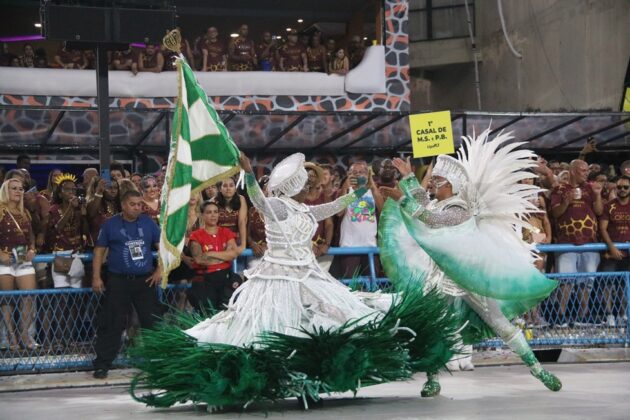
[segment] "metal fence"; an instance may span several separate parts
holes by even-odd
[[[0,292],[0,303],[3,309],[3,318],[0,322],[0,374],[5,374],[89,368],[94,355],[95,319],[101,297],[95,294],[88,288],[62,289],[7,291]],[[630,272],[610,272],[606,273],[579,273],[547,274],[551,278],[557,278],[561,285],[534,310],[515,322],[522,326],[531,345],[535,347],[626,345],[630,344],[630,334],[628,327],[630,292]],[[365,290],[375,290],[388,286],[387,278],[378,278],[373,258],[378,254],[378,248],[331,248],[330,253],[336,255],[348,255],[367,254],[370,258],[370,276],[343,280],[346,284],[359,282]],[[186,285],[171,285],[166,289],[157,291],[165,309],[188,307],[185,295]],[[124,333],[123,355],[124,348],[137,332],[130,313],[130,325]],[[500,347],[504,344],[499,338],[478,343],[477,348]],[[576,250],[573,246],[544,246],[543,251],[559,251]],[[602,246],[592,244],[579,250],[601,250]],[[52,256],[37,256],[37,262],[51,262]],[[593,288],[586,288],[581,284],[584,279],[592,280]],[[17,340],[12,342],[7,324],[11,325]],[[123,356],[116,361],[118,365],[126,365]],[[92,255],[86,254],[84,259],[89,260]],[[628,244],[623,244],[622,248],[629,248]],[[564,299],[566,306],[561,304]]]

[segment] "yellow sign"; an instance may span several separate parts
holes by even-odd
[[[454,152],[454,145],[450,111],[442,111],[442,112],[415,114],[409,116],[410,130],[412,141],[413,158],[432,156],[442,154],[449,154]]]

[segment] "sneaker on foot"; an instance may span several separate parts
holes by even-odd
[[[108,374],[108,370],[106,369],[96,369],[93,374],[93,377],[97,379],[103,379],[107,378]]]

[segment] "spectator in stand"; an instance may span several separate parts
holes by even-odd
[[[125,178],[125,174],[123,166],[119,163],[113,162],[110,167],[110,176],[112,181],[116,181],[117,182]]]
[[[327,254],[332,242],[334,231],[334,226],[332,216],[318,222],[318,227],[312,238],[312,250],[321,268],[325,271],[329,271],[334,256]],[[309,206],[324,204],[326,200],[322,192],[323,172],[319,166],[308,161],[304,164],[308,177],[307,183],[308,189],[301,202]]]
[[[248,39],[248,25],[242,24],[239,28],[238,33],[238,37],[232,39],[228,45],[229,67],[231,71],[251,71],[255,69],[258,63],[256,55],[254,42]]]
[[[182,33],[180,45],[180,50],[186,59],[193,70],[195,69],[194,64],[194,59],[192,50],[188,41],[184,38]],[[164,67],[164,71],[176,71],[176,60],[178,53],[168,50],[164,54],[164,58],[165,62]],[[181,28],[177,26],[176,30],[177,29],[181,32]]]
[[[322,181],[321,186],[322,192],[325,202],[331,202],[335,200],[338,196],[338,191],[334,184],[334,175],[333,170],[331,166],[327,164],[321,164],[319,165],[322,170]]]
[[[36,59],[35,53],[33,48],[31,44],[28,43],[23,46],[23,55],[19,57],[21,67],[34,68]]]
[[[35,256],[35,241],[29,213],[25,210],[23,201],[24,191],[23,185],[19,179],[6,179],[0,188],[0,291],[17,290],[31,290],[36,288],[35,272],[32,261]],[[39,345],[29,336],[29,329],[33,320],[33,298],[26,295],[20,298],[19,322],[20,328],[16,333],[14,312],[7,300],[0,301],[2,312],[3,321],[6,327],[11,350],[17,350],[19,345],[26,349],[33,349]]]
[[[159,225],[160,207],[160,192],[155,177],[149,175],[142,178],[141,191],[143,195],[142,213],[150,217],[155,223]]]
[[[378,167],[377,176],[378,174],[378,179],[377,183],[378,187],[386,187],[395,188],[398,183],[399,174],[391,159],[383,159]]]
[[[0,165],[0,185],[4,182],[6,174],[6,169],[5,167]]]
[[[256,53],[258,60],[258,68],[263,71],[273,71],[277,69],[276,58],[278,47],[276,40],[274,39],[269,31],[264,31],[262,35],[262,40],[256,47]]]
[[[350,44],[348,46],[348,53],[350,65],[350,68],[354,68],[359,65],[362,60],[365,53],[365,47],[362,40],[360,36],[356,35],[351,38]]]
[[[329,74],[334,74],[343,75],[347,74],[350,68],[349,61],[345,54],[343,48],[339,48],[336,52],[333,58],[329,63]]]
[[[214,184],[210,185],[202,191],[202,201],[213,200],[216,196],[218,192],[217,184]]]
[[[130,45],[126,50],[118,51],[113,51],[112,62],[112,66],[113,70],[126,70],[131,71],[135,76],[138,72],[138,54],[132,50]]]
[[[227,49],[223,41],[219,40],[219,33],[216,27],[209,27],[207,31],[206,37],[204,37],[201,43],[202,59],[202,65],[201,70],[205,72],[210,71],[214,72],[221,71],[227,71]]]
[[[120,212],[119,190],[117,181],[106,181],[95,175],[92,179],[86,195],[87,203],[87,211],[90,236],[88,243],[93,245],[98,237],[99,232],[103,224],[112,217]]]
[[[321,42],[321,33],[312,36],[310,45],[307,49],[307,53],[308,67],[309,71],[314,72],[322,72],[326,73],[328,68],[326,49]]]
[[[242,253],[246,245],[247,219],[248,208],[245,198],[237,193],[234,178],[227,178],[220,183],[220,187],[214,200],[217,204],[219,209],[219,216],[218,225],[229,229],[235,234],[236,242],[239,247],[239,255]]]
[[[630,177],[623,175],[616,181],[617,197],[606,204],[600,219],[600,233],[601,237],[608,247],[608,251],[604,253],[600,266],[600,271],[607,272],[613,272],[630,271],[630,259],[628,250],[619,250],[614,243],[630,243]],[[608,280],[604,292],[604,296],[606,303],[606,324],[612,327],[617,326],[614,310],[617,309],[617,316],[623,317],[625,312],[620,305],[615,309],[612,301],[623,292],[624,286],[622,279]]]
[[[235,240],[235,235],[232,230],[219,226],[219,208],[216,202],[207,201],[201,204],[201,211],[204,227],[191,233],[189,244],[192,256],[195,262],[194,266],[198,276],[193,279],[191,290],[193,305],[198,311],[202,311],[210,301],[213,310],[221,310],[228,302],[233,292],[238,285],[233,283],[230,264],[240,253]]]
[[[283,46],[281,48],[279,53],[280,57],[280,71],[297,72],[302,72],[300,71],[308,72],[308,61],[306,48],[300,43],[298,43],[298,36],[297,31],[293,30],[288,34],[288,42]]]
[[[329,67],[332,61],[335,57],[335,54],[337,50],[336,46],[336,42],[334,38],[330,37],[331,38],[327,38],[325,45],[326,51],[326,59]]]
[[[10,65],[10,67],[17,67],[15,68],[21,67],[20,63],[19,58],[14,56],[11,60]]]
[[[49,201],[52,201],[53,192],[55,188],[56,184],[55,179],[63,173],[59,168],[55,168],[50,172],[48,177],[46,189],[40,191],[39,193],[43,196]]]
[[[54,58],[54,63],[59,67],[65,69],[85,69],[87,65],[87,61],[85,57],[81,51],[77,50],[71,50],[67,49],[67,44],[65,41],[57,52]]]
[[[98,169],[89,167],[91,168],[87,168],[83,171],[81,184],[76,187],[78,187],[77,194],[78,196],[87,197],[87,191],[92,179],[99,174]]]
[[[533,226],[534,230],[523,229],[523,240],[528,243],[544,244],[548,244],[552,242],[552,230],[551,223],[548,217],[544,197],[541,195],[531,200],[531,201],[538,209],[539,211],[535,213],[531,213],[526,220],[529,224]],[[537,254],[540,258],[533,263],[539,271],[544,272],[546,254],[537,252]],[[519,181],[523,184],[534,185],[534,179],[529,178]]]
[[[310,43],[310,38],[308,34],[306,33],[300,33],[298,37],[299,39],[299,44],[301,44],[306,49],[309,47]]]
[[[342,219],[340,225],[340,247],[377,247],[377,214],[382,208],[384,200],[380,192],[373,181],[371,174],[365,161],[357,161],[351,165],[347,178],[340,192],[341,196],[353,191],[359,187],[367,185],[369,189],[364,195],[338,214]],[[369,275],[369,263],[367,254],[358,256],[344,256],[341,263],[344,279],[356,275]],[[378,272],[378,261],[375,256],[375,264]]]
[[[89,229],[86,218],[87,214],[86,205],[76,194],[77,190],[73,175],[62,174],[55,178],[55,187],[50,208],[46,233],[45,251],[63,255],[69,255],[84,251],[84,238],[88,236]],[[50,267],[55,287],[71,287],[76,288],[80,287],[83,275],[82,262],[78,260],[71,269],[70,265],[65,266],[55,263]]]
[[[17,58],[14,54],[10,53],[9,44],[5,42],[6,43],[2,43],[2,51],[0,54],[0,66],[4,66],[6,67],[11,66],[11,64],[14,58]],[[18,62],[19,64],[19,59]]]
[[[160,265],[154,270],[154,260],[151,247],[157,248],[160,236],[159,227],[146,215],[141,214],[142,196],[137,190],[127,191],[121,198],[122,213],[114,216],[104,223],[99,234],[94,251],[92,288],[96,294],[105,292],[105,298],[97,323],[97,338],[95,346],[96,358],[93,363],[95,371],[93,377],[100,379],[106,378],[119,349],[122,335],[131,303],[135,309],[142,327],[151,328],[160,312],[155,286],[161,282]],[[100,271],[107,251],[107,286],[103,281]]]
[[[267,249],[267,245],[264,219],[262,215],[255,206],[251,206],[248,211],[247,234],[247,242],[255,257],[249,259],[248,264],[248,268],[251,269],[255,268],[260,262],[261,258]],[[269,180],[269,176],[264,174],[258,181],[260,187],[264,194],[267,195],[267,184]]]
[[[555,176],[557,176],[562,170],[562,168],[560,162],[556,160],[551,160],[550,162],[549,160],[548,166],[552,171]]]
[[[96,68],[96,55],[94,50],[85,50],[83,53],[86,63],[86,69],[95,70]],[[109,66],[109,61],[110,61],[108,56],[108,68]]]
[[[603,213],[603,204],[601,196],[602,186],[596,183],[592,184],[587,184],[588,165],[585,161],[577,159],[570,163],[570,178],[568,183],[562,183],[551,192],[551,211],[553,216],[556,235],[556,243],[580,245],[587,243],[597,242],[597,217]],[[565,252],[556,254],[556,272],[561,273],[596,272],[600,259],[599,252]],[[594,282],[594,278],[580,278],[575,283],[564,283],[560,285],[560,309],[559,313],[560,323],[564,324],[570,321],[566,314],[568,302],[574,284],[578,287],[580,306],[579,314],[583,321],[588,318],[589,298]]]
[[[623,176],[625,176],[630,177],[630,160],[627,160],[623,162],[620,167],[622,177]]]
[[[142,191],[142,185],[143,175],[139,173],[133,173],[130,178],[133,183],[138,191]]]
[[[26,171],[30,171],[31,167],[31,160],[29,156],[24,154],[20,154],[16,159],[16,169],[25,169]]]
[[[164,58],[163,54],[159,50],[157,46],[149,44],[145,48],[144,50],[140,52],[138,60],[138,72],[147,72],[160,73],[164,66]]]
[[[588,178],[588,182],[592,184],[595,182],[602,186],[602,199],[604,204],[613,199],[616,198],[616,184],[614,189],[609,189],[609,183],[608,177],[605,173],[601,172],[590,172]],[[593,165],[589,165],[589,169]]]
[[[35,68],[50,68],[46,54],[45,55],[45,51],[43,54],[36,53],[35,60]],[[42,49],[38,49],[38,51],[40,50]]]
[[[50,202],[34,188],[31,188],[32,182],[29,172],[25,169],[12,170],[7,173],[7,179],[17,179],[22,182],[24,190],[23,200],[24,208],[30,213],[32,230],[35,236],[35,241],[36,249],[41,250],[44,243],[45,233],[49,214]],[[37,283],[44,289],[47,283],[46,263],[36,263],[35,266]],[[30,159],[27,163],[23,159],[21,165],[30,167]]]

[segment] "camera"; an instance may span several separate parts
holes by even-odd
[[[85,196],[81,195],[77,197],[79,205],[84,205],[86,203],[86,199]]]

